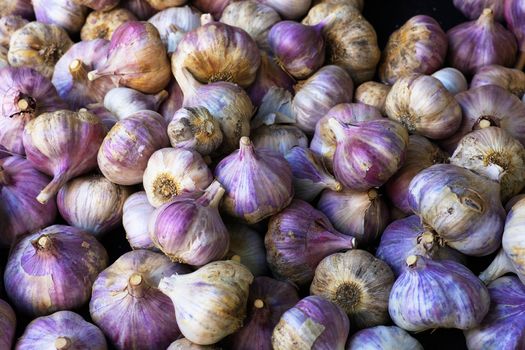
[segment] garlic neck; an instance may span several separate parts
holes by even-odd
[[[435,237],[433,233],[429,231],[424,231],[417,239],[417,243],[422,247],[425,252],[430,253],[432,252],[435,246],[435,241],[436,243]]]
[[[20,92],[16,98],[15,99],[17,107],[20,111],[21,112],[29,113],[35,110],[36,106],[36,101],[30,96]]]
[[[70,73],[74,80],[78,81],[79,80],[86,80],[88,75],[87,68],[85,64],[79,59],[74,59],[70,64],[68,68]]]
[[[148,286],[142,275],[139,273],[133,273],[128,280],[128,293],[134,297],[139,298],[143,297]]]
[[[52,248],[53,244],[52,239],[45,235],[46,234],[39,236],[36,240],[32,241],[32,243],[36,250],[44,252],[48,251]]]
[[[492,26],[494,23],[494,17],[493,10],[489,8],[485,8],[477,21],[477,24],[483,26]]]
[[[240,146],[239,155],[244,158],[244,157],[249,156],[255,156],[255,150],[253,145],[251,141],[248,137],[244,136],[240,138]]]
[[[256,299],[254,302],[254,306],[256,309],[260,309],[264,307],[265,305],[264,301],[260,299]]]
[[[70,338],[62,336],[63,337],[58,337],[55,341],[55,346],[56,350],[67,350],[71,347],[72,343],[72,342],[70,339]]]
[[[200,205],[216,208],[218,208],[220,202],[225,192],[225,190],[219,182],[216,180],[209,185],[204,194],[200,197],[198,201]]]

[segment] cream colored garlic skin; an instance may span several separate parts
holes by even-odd
[[[170,297],[175,307],[177,322],[182,333],[188,340],[199,345],[210,345],[219,341],[228,335],[233,333],[241,327],[246,313],[246,307],[250,285],[253,280],[253,276],[246,267],[232,260],[209,263],[192,273],[185,275],[174,275],[162,278],[159,285],[159,289]]]
[[[143,249],[156,250],[148,232],[148,222],[149,218],[155,209],[148,201],[145,191],[140,191],[129,196],[126,200],[123,206],[122,224],[126,233],[126,238],[133,249]]]
[[[392,86],[373,81],[369,81],[362,84],[357,87],[354,98],[355,102],[366,104],[374,107],[379,110],[381,114],[386,115],[385,108],[386,99],[389,92]]]
[[[86,41],[99,38],[101,39],[110,40],[115,30],[122,24],[128,21],[133,21],[137,20],[134,14],[127,10],[122,8],[117,8],[110,11],[93,11],[88,15],[80,33],[81,40]]]

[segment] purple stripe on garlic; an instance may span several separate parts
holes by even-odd
[[[376,326],[359,331],[350,337],[345,350],[396,350],[400,349],[407,350],[424,350],[423,346],[407,332],[400,328],[395,326]]]

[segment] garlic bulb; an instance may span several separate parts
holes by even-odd
[[[369,81],[359,85],[355,91],[354,99],[356,103],[357,102],[368,105],[374,107],[382,113],[380,114],[386,115],[385,108],[386,99],[389,92],[391,88],[391,86],[373,81]]]
[[[170,299],[159,290],[159,284],[162,278],[176,274],[182,276],[190,270],[184,266],[172,263],[165,255],[144,250],[136,250],[124,254],[111,265],[99,274],[94,283],[89,309],[91,319],[104,333],[117,349],[147,350],[152,349],[164,349],[181,335],[174,313],[174,306]],[[146,325],[155,325],[147,328]]]
[[[427,74],[431,74],[442,67],[446,56],[448,43],[447,38],[445,33],[436,20],[429,16],[423,15],[419,15],[411,18],[402,26],[391,34],[383,53],[382,61],[379,67],[379,75],[381,80],[385,83],[392,84],[400,78],[414,73]]]
[[[495,19],[499,21],[503,20],[504,1],[496,0],[453,0],[454,6],[463,13],[464,16],[472,20],[477,18],[481,15],[484,9],[489,8],[493,10]]]
[[[184,96],[182,91],[176,79],[172,79],[166,89],[168,96],[161,105],[158,112],[163,116],[168,123],[171,121],[174,115],[183,105]]]
[[[295,86],[296,93],[292,103],[292,110],[297,120],[297,126],[307,133],[313,133],[317,122],[333,107],[341,103],[348,103],[352,101],[353,91],[353,83],[351,78],[342,68],[332,65],[321,67],[312,77]]]
[[[87,41],[97,39],[101,39],[110,40],[115,30],[122,24],[129,21],[136,21],[137,19],[134,14],[127,10],[122,8],[118,8],[108,11],[94,11],[89,14],[80,32],[81,41]]]
[[[112,9],[119,4],[119,0],[72,0],[72,1],[85,6],[96,11],[108,11]]]
[[[395,350],[399,349],[410,350],[424,350],[423,346],[407,332],[400,328],[395,326],[376,326],[359,331],[349,338],[346,348],[346,350]]]
[[[165,203],[173,199],[173,197],[186,192],[202,191],[212,182],[213,178],[212,174],[200,154],[195,151],[179,148],[163,148],[153,153],[149,159],[143,177],[143,185],[148,197],[149,202],[155,207],[159,207]]]
[[[339,192],[331,190],[325,190],[321,195],[317,204],[317,208],[327,216],[336,229],[344,234],[353,236],[357,239],[359,246],[368,246],[374,243],[380,237],[388,223],[390,218],[388,206],[384,198],[376,189],[371,189],[363,192],[345,189]]]
[[[478,70],[472,79],[470,87],[473,88],[486,85],[497,85],[502,87],[521,99],[525,92],[525,74],[522,70],[508,68],[497,65],[489,65],[483,67]]]
[[[140,191],[129,196],[124,203],[122,210],[122,223],[126,233],[126,237],[132,249],[141,249],[156,250],[156,249],[149,235],[148,228],[148,222],[151,215],[156,209],[149,202],[145,191]]]
[[[346,312],[352,325],[359,329],[380,325],[388,322],[388,303],[390,291],[395,280],[393,272],[386,263],[363,250],[354,249],[344,253],[333,254],[323,259],[316,268],[314,278],[310,288],[310,294],[324,297],[333,302]]]
[[[512,261],[509,257],[505,251],[505,249],[501,248],[496,255],[488,267],[480,273],[479,278],[487,285],[493,281],[508,273],[513,273],[517,275],[520,279],[525,281],[525,275],[523,275],[517,270]]]
[[[235,260],[247,267],[254,276],[259,276],[266,275],[268,271],[266,260],[266,252],[264,244],[264,237],[248,225],[236,223],[226,223],[227,230],[229,233],[229,242],[230,240],[229,250],[226,257],[232,260]]]
[[[220,146],[223,141],[223,134],[221,130],[219,121],[211,115],[207,108],[203,107],[186,107],[179,110],[174,114],[168,126],[167,132],[172,146],[184,148],[196,151],[202,155],[207,155],[213,152]]]
[[[78,4],[73,0],[32,0],[33,8],[35,12],[36,20],[41,23],[57,25],[70,33],[75,33],[79,32],[85,21],[88,10],[87,8]]]
[[[32,4],[30,0],[12,0],[14,1],[3,2],[0,7],[0,17],[8,16],[13,15],[17,15],[22,17],[28,20],[34,19],[34,14]]]
[[[0,18],[0,46],[4,47],[5,49],[9,49],[10,39],[13,33],[20,28],[26,25],[28,21],[20,16],[16,15],[7,15],[9,16],[4,16]]]
[[[420,331],[437,328],[448,328],[469,329],[479,325],[489,310],[490,298],[487,288],[483,284],[470,270],[458,263],[448,260],[436,261],[412,254],[406,260],[407,268],[395,282],[392,288],[389,301],[389,313],[396,325],[408,331]]]
[[[170,344],[170,346],[165,350],[221,350],[221,348],[216,347],[212,345],[198,345],[192,342],[185,338],[181,338]]]
[[[255,148],[268,148],[285,156],[293,147],[297,146],[306,148],[308,145],[308,139],[304,132],[294,125],[278,124],[273,124],[271,125],[263,125],[251,131],[250,136]]]
[[[311,5],[311,0],[298,0],[285,2],[277,0],[255,0],[260,3],[266,5],[275,9],[279,14],[281,16],[286,19],[298,19],[304,16],[307,12]]]
[[[464,75],[458,70],[454,68],[447,67],[437,71],[431,75],[440,81],[448,91],[454,95],[464,91],[468,90],[468,83]]]
[[[13,67],[18,67],[22,66],[32,68],[39,72],[48,79],[52,77],[55,65],[60,58],[73,44],[66,32],[61,28],[55,25],[36,22],[30,22],[11,35],[10,45],[8,55],[9,64]]]
[[[134,89],[123,87],[116,87],[106,92],[103,97],[104,107],[115,115],[119,119],[123,119],[137,112],[144,110],[157,111],[162,103],[168,96],[167,91],[163,90],[156,94],[152,95],[144,94]],[[101,77],[93,82],[102,81]]]
[[[122,219],[122,209],[125,201],[131,194],[131,189],[120,185],[114,184],[101,175],[88,175],[86,176],[78,177],[70,181],[63,186],[58,193],[57,198],[57,203],[60,214],[65,219],[68,224],[77,227],[93,234],[98,237],[104,234],[118,226]]]
[[[516,273],[522,282],[525,281],[525,266],[523,256],[523,248],[524,244],[523,237],[523,228],[525,213],[525,200],[521,199],[513,205],[507,216],[504,229],[502,241],[502,247],[513,266]]]
[[[174,305],[178,324],[183,335],[189,340],[200,345],[209,345],[217,342],[226,336],[235,332],[241,327],[246,313],[246,306],[248,298],[249,287],[253,280],[252,274],[243,266],[234,260],[213,262],[206,265],[194,272],[186,275],[174,275],[162,278],[159,285],[159,289],[171,298]]]
[[[121,3],[122,7],[130,11],[136,16],[138,20],[144,21],[152,17],[158,11],[153,8],[146,0],[129,0]]]
[[[415,133],[433,139],[444,139],[454,134],[458,129],[462,120],[461,109],[454,97],[443,85],[439,80],[433,77],[424,75],[414,74],[398,79],[394,84],[387,97],[385,109],[389,118],[401,122],[411,133]]]
[[[243,29],[252,37],[258,46],[260,48],[267,51],[269,50],[268,39],[268,34],[270,30],[275,24],[281,20],[279,14],[271,7],[257,2],[253,0],[247,1],[239,1],[230,3],[224,10],[220,18],[220,22]]]
[[[151,17],[148,21],[156,27],[159,32],[162,41],[166,47],[168,55],[171,55],[175,50],[185,34],[195,29],[200,26],[200,19],[201,13],[190,6],[179,7],[173,7],[167,8]]]
[[[191,4],[204,13],[208,13],[212,15],[216,20],[220,19],[223,11],[230,3],[234,2],[234,0],[193,0]]]
[[[372,26],[360,13],[358,9],[347,3],[340,3],[334,4],[325,2],[312,7],[307,16],[303,19],[302,24],[315,25],[326,20],[326,24],[323,31],[327,42],[328,54],[327,60],[329,64],[337,65],[345,69],[350,75],[355,84],[359,84],[370,80],[374,77],[377,65],[380,59],[381,53],[378,46],[376,32]]]
[[[215,169],[215,176],[224,187],[226,191],[222,205],[222,209],[227,213],[248,223],[256,223],[279,212],[290,204],[293,198],[292,171],[283,156],[271,150],[263,148],[256,149],[248,137],[242,137],[240,143],[240,149],[221,160]]]
[[[13,310],[10,305],[6,302],[0,299],[0,325],[2,330],[2,334],[0,337],[0,347],[4,349],[11,349],[15,334],[16,322],[16,316]]]

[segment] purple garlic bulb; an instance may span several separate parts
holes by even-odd
[[[271,149],[285,156],[293,147],[297,146],[307,148],[309,142],[307,137],[296,125],[280,124],[273,124],[271,125],[263,125],[251,131],[250,137],[256,149],[263,148]]]
[[[508,67],[512,66],[516,59],[517,47],[516,38],[499,23],[494,20],[494,12],[489,8],[485,8],[477,20],[461,24],[454,27],[447,32],[449,43],[448,60],[451,66],[458,69],[466,75],[471,76],[475,74],[478,69],[484,66],[492,64],[496,64]]]
[[[496,3],[501,4],[500,6],[504,6],[504,14],[505,20],[507,24],[508,29],[513,33],[516,38],[518,42],[518,46],[520,53],[519,58],[515,66],[518,70],[522,71],[525,65],[525,6],[523,2],[519,0],[503,0],[505,1],[491,0]]]
[[[147,20],[157,13],[158,11],[153,8],[148,2],[147,0],[128,0],[121,3],[122,7],[128,10],[134,14],[139,20]],[[112,0],[110,1],[116,1]]]
[[[336,137],[337,143],[333,160],[335,177],[345,186],[351,189],[365,191],[373,187],[380,187],[387,182],[389,178],[397,172],[404,162],[409,139],[407,130],[399,123],[386,119],[363,122],[356,125],[350,124],[343,124],[334,118],[329,120],[329,124]]]
[[[156,94],[149,95],[130,88],[122,87],[116,87],[106,92],[103,98],[104,107],[115,115],[120,120],[142,110],[157,111],[162,102],[168,97],[168,91],[163,90]],[[99,80],[98,78],[95,82]]]
[[[117,349],[147,350],[152,349],[164,349],[181,335],[176,321],[174,307],[169,297],[162,293],[158,288],[161,278],[173,275],[185,274],[190,271],[182,265],[172,263],[165,255],[144,250],[136,250],[123,255],[110,266],[99,274],[93,285],[93,292],[89,307],[91,317]]]
[[[166,88],[167,93],[168,91],[168,96],[162,103],[159,108],[159,112],[165,119],[167,123],[171,122],[172,118],[177,111],[182,108],[184,96],[182,91],[176,79],[172,79]]]
[[[280,279],[287,280],[299,285],[306,285],[313,279],[315,270],[320,261],[328,255],[341,251],[355,248],[356,244],[355,238],[336,231],[326,216],[306,202],[299,200],[294,200],[288,207],[278,214],[270,218],[268,229],[265,238],[265,244],[267,252],[267,260],[271,270]]]
[[[126,233],[126,237],[132,249],[142,249],[157,250],[151,240],[148,230],[148,222],[150,217],[156,208],[152,206],[149,202],[145,191],[140,191],[129,196],[125,202],[122,209],[123,210],[122,223]]]
[[[13,310],[10,305],[6,302],[0,299],[0,329],[2,329],[2,333],[0,336],[0,348],[5,349],[11,349],[13,342],[15,334],[16,324],[16,316]]]
[[[489,284],[488,289],[491,300],[490,308],[487,315],[483,320],[480,325],[474,328],[464,331],[468,349],[473,350],[522,349],[525,337],[525,287],[517,278],[508,276],[502,277]]]
[[[503,20],[504,6],[505,0],[501,1],[502,0],[453,0],[453,3],[456,8],[462,12],[464,16],[472,20],[477,19],[482,13],[484,9],[489,8],[493,11],[495,19],[499,21]]]
[[[32,0],[33,8],[35,12],[35,16],[37,21],[42,23],[55,25],[64,29],[68,32],[72,34],[80,32],[80,30],[85,22],[88,9],[80,4],[76,1],[52,0]]]
[[[392,319],[397,326],[409,331],[421,331],[436,328],[456,328],[464,330],[478,326],[488,312],[490,304],[489,292],[483,283],[469,270],[461,264],[448,260],[437,261],[411,254],[406,260],[407,268],[398,278],[392,288],[389,303],[389,312]]]
[[[107,350],[106,340],[101,330],[92,324],[86,321],[79,315],[70,311],[59,311],[48,316],[44,316],[34,319],[26,328],[16,345],[17,350],[49,349],[64,350],[84,349],[87,350]]]
[[[471,89],[482,86],[489,85],[497,85],[505,89],[519,98],[522,98],[525,92],[525,73],[521,70],[503,67],[498,65],[488,65],[479,69],[472,79],[470,86]]]
[[[7,264],[4,277],[5,287],[7,294],[17,309],[26,314],[32,316],[46,315],[59,310],[74,309],[83,306],[89,299],[91,295],[91,288],[97,276],[107,265],[108,257],[104,247],[98,242],[94,236],[77,228],[61,225],[54,225],[26,236],[14,246]]]
[[[212,261],[222,259],[228,251],[229,243],[229,234],[220,216],[218,207],[224,193],[224,189],[218,181],[214,181],[204,192],[197,192],[178,195],[171,201],[161,206],[152,213],[149,219],[149,229],[150,237],[155,246],[168,256],[172,261],[197,266],[202,266]]]
[[[285,312],[278,323],[273,332],[271,340],[274,349],[313,349],[317,350],[340,349],[344,349],[350,328],[350,323],[347,316],[341,308],[322,297],[316,296],[308,296],[300,301],[292,308]]]
[[[376,326],[359,331],[350,337],[346,346],[345,350],[396,350],[400,349],[407,350],[424,350],[423,346],[407,332],[400,328],[395,326]]]
[[[240,149],[226,157],[216,166],[215,175],[226,191],[222,205],[222,209],[228,214],[234,217],[239,218],[248,223],[256,223],[272,215],[276,214],[289,205],[293,197],[293,178],[291,169],[283,156],[271,150],[263,148],[256,149],[248,137],[242,137],[240,141]]]

